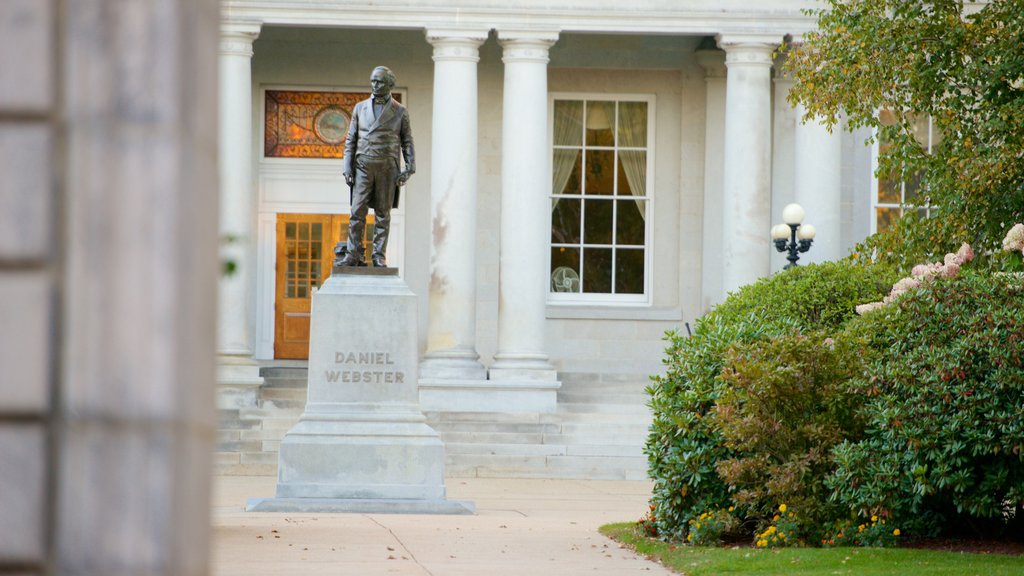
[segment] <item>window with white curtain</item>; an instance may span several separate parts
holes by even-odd
[[[555,302],[579,302],[642,303],[648,301],[651,203],[648,189],[653,138],[653,98],[624,99],[564,98],[556,96],[553,102],[553,160],[551,216],[550,301]]]

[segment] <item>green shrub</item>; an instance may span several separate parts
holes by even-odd
[[[654,377],[648,389],[653,420],[645,451],[649,461],[649,474],[654,481],[652,521],[662,538],[685,539],[688,521],[706,511],[727,507],[731,501],[728,488],[716,471],[717,462],[736,456],[724,443],[713,407],[726,388],[720,376],[728,349],[735,344],[814,330],[833,332],[854,315],[855,305],[882,299],[898,276],[889,268],[854,265],[845,261],[794,268],[743,288],[697,322],[693,336],[688,338],[677,332],[668,333],[664,375]]]
[[[735,345],[730,349],[721,378],[726,388],[717,401],[715,411],[724,445],[735,455],[718,463],[717,471],[728,486],[734,500],[749,519],[766,519],[775,515],[778,503],[786,503],[801,514],[784,532],[793,544],[798,537],[814,543],[820,540],[827,526],[848,515],[848,510],[830,501],[831,491],[824,483],[834,469],[830,450],[844,440],[861,438],[864,418],[858,412],[860,397],[849,390],[848,382],[861,374],[863,367],[863,345],[852,339],[833,340],[817,333],[810,336],[794,335]]]
[[[936,279],[912,290],[897,301],[848,324],[848,333],[864,338],[875,352],[862,377],[851,382],[855,390],[864,397],[862,411],[868,425],[863,439],[840,444],[833,453],[838,467],[828,483],[841,503],[865,517],[877,515],[912,531],[950,532],[961,526],[978,531],[999,530],[1009,520],[1022,521],[1024,497],[1024,294],[1003,278],[965,272],[953,279]]]
[[[737,518],[733,515],[734,507],[727,509],[720,509],[703,513],[688,522],[687,542],[696,546],[714,546],[720,544],[724,535],[734,530],[737,525]]]

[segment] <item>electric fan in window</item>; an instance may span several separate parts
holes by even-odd
[[[568,267],[563,266],[557,268],[552,272],[551,279],[551,288],[552,292],[561,293],[576,293],[580,292],[580,278],[576,271]]]

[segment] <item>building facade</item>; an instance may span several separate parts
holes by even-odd
[[[792,82],[780,71],[780,48],[814,26],[811,0],[642,0],[628,6],[606,0],[524,0],[511,5],[493,0],[356,1],[229,0],[222,3],[220,73],[221,236],[235,272],[222,280],[218,343],[222,383],[259,383],[259,367],[301,358],[308,333],[308,298],[329,272],[330,251],[350,208],[338,151],[351,105],[367,94],[371,69],[386,64],[397,74],[396,95],[410,108],[418,165],[393,216],[389,259],[419,298],[421,402],[427,410],[552,411],[559,382],[619,378],[642,389],[649,375],[660,372],[665,332],[691,324],[729,292],[780,269],[785,261],[770,243],[769,231],[788,202],[800,202],[819,233],[804,261],[836,260],[873,230],[872,151],[863,144],[867,134],[850,134],[797,120],[802,112],[785,101]]]

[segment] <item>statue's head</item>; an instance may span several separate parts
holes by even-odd
[[[395,84],[395,75],[390,69],[384,66],[378,66],[373,71],[371,75],[371,89],[373,94],[377,96],[382,96],[390,93]]]

